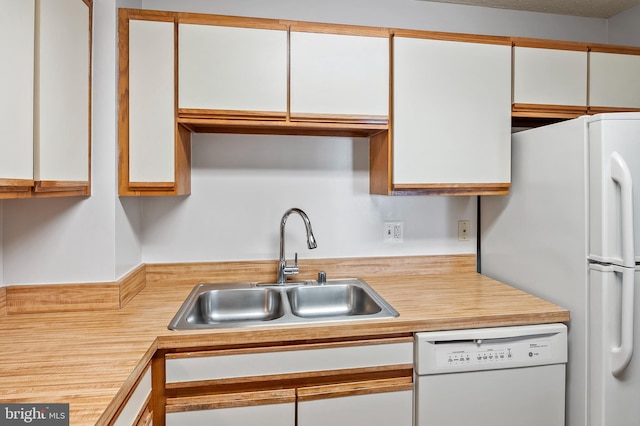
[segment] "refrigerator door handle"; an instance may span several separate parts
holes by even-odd
[[[613,375],[617,376],[625,370],[629,363],[632,357],[634,344],[633,339],[634,311],[634,298],[635,268],[617,268],[615,269],[622,272],[621,316],[620,327],[620,346],[616,347],[611,350],[610,368]]]
[[[611,179],[619,185],[621,190],[620,210],[621,210],[621,236],[622,248],[622,266],[630,268],[635,268],[634,237],[633,212],[633,193],[631,173],[627,164],[621,155],[617,152],[612,152],[610,159],[610,167]]]

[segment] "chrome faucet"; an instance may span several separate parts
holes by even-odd
[[[287,275],[299,274],[299,270],[297,262],[297,252],[295,255],[294,265],[291,266],[287,264],[285,257],[285,225],[287,220],[291,213],[296,213],[300,215],[305,225],[307,237],[307,244],[309,249],[315,249],[317,246],[313,233],[310,221],[305,212],[297,208],[291,208],[285,212],[281,220],[280,227],[280,249],[279,256],[278,277],[277,284],[285,284]]]

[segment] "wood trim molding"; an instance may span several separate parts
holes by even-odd
[[[589,43],[564,41],[541,39],[517,37],[510,37],[514,47],[538,48],[560,50],[581,51],[585,52],[589,50]]]
[[[511,184],[509,183],[444,183],[440,184],[393,184],[392,195],[440,195],[457,196],[480,195],[508,195]]]
[[[476,271],[476,254],[461,254],[459,255],[445,255],[355,258],[317,259],[299,259],[300,272],[298,279],[315,279],[318,269],[325,270],[329,279],[333,276],[354,276],[358,277],[381,276],[396,276],[402,273],[425,275],[472,272]],[[169,282],[179,285],[186,285],[206,282],[217,283],[244,281],[276,282],[277,260],[266,260],[264,261],[242,261],[151,264],[145,264],[147,286],[151,286]]]
[[[599,44],[593,44],[589,45],[590,52],[609,53],[621,54],[634,55],[640,55],[640,47],[626,46],[619,45]]]
[[[273,389],[273,390],[242,392],[228,394],[210,395],[204,395],[176,398],[167,399],[166,406],[166,412],[171,413],[187,411],[243,407],[274,404],[295,403],[296,399],[296,389]]]
[[[0,288],[0,316],[30,313],[63,312],[94,310],[115,310],[123,308],[143,289],[148,285],[155,285],[169,281],[178,285],[186,285],[204,282],[215,283],[245,281],[276,282],[277,260],[261,261],[200,262],[192,263],[141,264],[115,282],[58,284],[10,285]],[[318,259],[305,259],[298,261],[302,272],[298,277],[302,280],[316,279],[316,271],[323,270],[330,276],[354,276],[358,277],[379,276],[393,276],[403,273],[426,275],[475,272],[476,266],[476,256],[472,253],[458,255],[437,255],[390,257]]]
[[[6,287],[0,287],[0,317],[6,316],[7,315],[6,302]]]
[[[403,37],[429,39],[447,41],[466,42],[486,44],[512,45],[511,37],[501,36],[492,36],[473,34],[454,33],[419,30],[411,30],[395,29],[391,31],[394,36]]]
[[[5,287],[6,296],[5,301],[7,315],[31,313],[62,312],[93,310],[117,310],[126,305],[145,285],[145,276],[144,265],[140,265],[132,271],[116,282],[37,285],[17,285]]]
[[[558,105],[538,104],[522,104],[516,103],[512,105],[512,117],[525,117],[548,118],[575,118],[587,114],[587,106]]]
[[[368,380],[357,382],[344,383],[297,388],[297,401],[301,402],[332,398],[363,395],[371,394],[413,390],[413,383],[411,375],[407,376],[387,379],[372,380]]]
[[[588,109],[588,113],[591,114],[609,113],[618,112],[640,112],[640,108],[628,108],[612,107],[594,106],[590,106]]]

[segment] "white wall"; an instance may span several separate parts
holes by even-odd
[[[172,10],[258,17],[287,19],[375,26],[498,35],[509,35],[577,41],[606,42],[606,20],[500,9],[459,5],[417,0],[273,0],[269,1],[259,0],[142,0],[143,8],[148,9]]]
[[[193,142],[192,196],[173,199],[149,198],[144,200],[143,215],[143,257],[146,262],[194,261],[245,259],[274,259],[278,258],[280,218],[289,207],[300,207],[309,215],[319,247],[311,252],[305,247],[303,222],[296,216],[292,216],[287,223],[287,253],[290,258],[296,250],[301,257],[333,257],[457,253],[475,253],[475,241],[461,242],[457,240],[457,220],[475,218],[475,197],[390,197],[369,195],[369,144],[367,139],[272,136],[218,135],[194,135]],[[384,244],[382,240],[384,220],[404,220],[404,244]]]
[[[190,197],[133,199],[117,197],[117,75],[116,4],[123,6],[277,18],[461,32],[511,35],[584,41],[606,42],[606,20],[591,19],[453,5],[411,0],[240,0],[117,0],[94,0],[93,195],[85,199],[8,200],[1,202],[1,284],[112,281],[143,261],[174,261],[276,258],[279,219],[286,208],[296,205],[309,212],[320,248],[311,252],[302,246],[302,224],[293,217],[288,227],[288,254],[297,249],[302,257],[451,253],[475,251],[475,242],[458,243],[456,233],[457,219],[474,219],[475,199],[467,197],[384,197],[367,195],[367,143],[360,139],[200,135],[194,138],[193,193]],[[388,219],[405,221],[405,244],[392,246],[381,244],[382,223]]]
[[[637,5],[611,18],[608,23],[609,24],[608,43],[625,45],[640,46],[640,5]]]
[[[133,200],[127,214],[117,199],[117,89],[117,39],[116,34],[117,18],[116,3],[111,0],[94,0],[93,53],[92,196],[87,198],[16,200],[5,200],[3,204],[2,227],[3,283],[7,285],[14,284],[86,282],[112,281],[139,263],[141,258],[139,241],[136,247],[139,230],[140,201]],[[140,1],[127,3],[140,6]]]

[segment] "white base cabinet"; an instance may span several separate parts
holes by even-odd
[[[380,339],[361,342],[333,342],[259,348],[226,349],[218,351],[166,354],[164,361],[166,387],[162,397],[166,402],[164,416],[154,406],[154,420],[165,420],[167,425],[256,425],[272,426],[359,425],[387,425],[410,426],[412,421],[413,393],[413,342],[406,338]]]
[[[205,425],[228,426],[248,426],[263,425],[294,426],[296,410],[295,402],[283,404],[257,405],[241,407],[232,407],[208,410],[190,411],[171,413],[166,414],[166,426],[183,426],[188,425],[192,426]]]
[[[351,426],[356,425],[379,426],[412,426],[413,391],[409,390],[386,392],[304,401],[298,401],[297,426]]]

